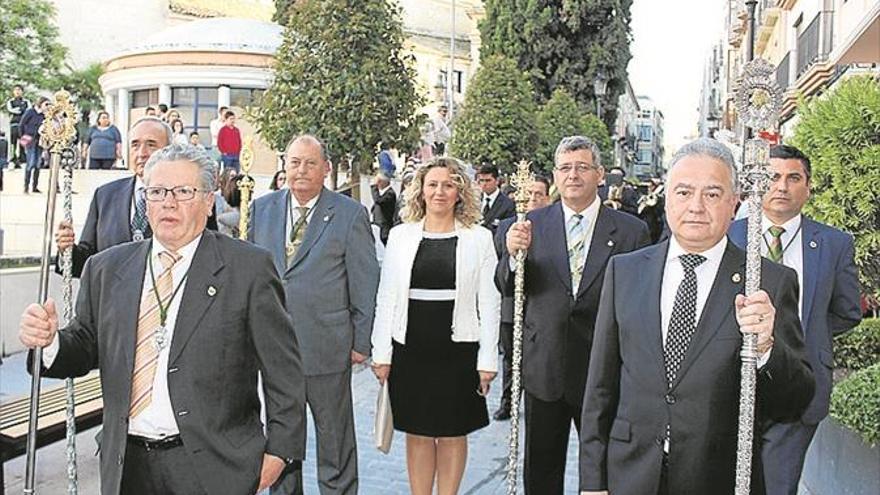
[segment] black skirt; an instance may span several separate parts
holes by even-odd
[[[479,344],[475,342],[455,342],[451,341],[453,301],[426,301],[409,299],[408,322],[405,345],[393,342],[392,366],[389,381],[389,389],[395,429],[412,434],[431,437],[453,437],[466,435],[489,424],[486,399],[479,394],[479,375],[476,368]]]

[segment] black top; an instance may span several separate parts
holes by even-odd
[[[422,240],[413,264],[410,287],[412,289],[437,289],[444,290],[455,289],[456,248],[458,239],[454,233],[446,234],[426,234]]]

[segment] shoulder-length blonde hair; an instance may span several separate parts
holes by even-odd
[[[419,222],[426,216],[426,206],[423,192],[424,178],[431,169],[441,167],[448,170],[453,182],[457,186],[458,198],[454,207],[454,215],[456,220],[468,228],[478,223],[481,218],[477,197],[472,183],[469,177],[464,171],[464,165],[458,160],[451,157],[439,157],[432,160],[426,165],[417,170],[411,184],[407,188],[405,192],[405,205],[401,213],[401,217],[404,222]]]

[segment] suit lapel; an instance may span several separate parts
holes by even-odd
[[[169,358],[169,365],[174,363],[195,331],[203,317],[214,301],[216,293],[223,290],[222,281],[216,276],[225,266],[224,261],[216,246],[215,233],[205,230],[199,245],[196,250],[188,272],[186,284],[181,299],[180,306],[173,333]],[[209,287],[213,287],[214,291],[209,294]]]
[[[643,313],[644,321],[644,326],[648,334],[648,350],[654,359],[657,373],[663,376],[665,368],[662,337],[662,322],[660,308],[660,298],[668,248],[669,243],[666,241],[646,251],[644,255],[646,259],[645,270],[643,276],[644,292],[647,296],[642,302],[645,306]]]
[[[565,286],[571,291],[571,277],[566,234],[564,217],[561,202],[549,207],[546,213],[546,219],[541,230],[542,232],[542,239],[547,239],[550,246],[548,250],[553,265],[555,266],[557,273]]]
[[[612,252],[614,247],[614,241],[611,236],[616,229],[616,224],[610,217],[605,206],[600,206],[597,216],[596,223],[583,270],[578,292],[579,297],[585,293],[587,289],[603,271]]]
[[[736,293],[744,293],[745,263],[745,257],[743,252],[737,248],[728,240],[722,260],[693,336],[673,386],[673,388],[679,383],[689,368],[718,331],[724,326],[726,320],[733,312]],[[739,273],[739,278],[733,275]]]
[[[131,179],[123,183],[120,191],[118,192],[121,198],[125,198],[127,202],[126,207],[122,208],[114,208],[114,214],[119,215],[125,215],[119,221],[111,223],[119,230],[116,233],[116,238],[128,241],[132,241],[131,223],[132,225],[133,203],[136,180],[134,176]]]
[[[279,274],[283,274],[286,270],[286,237],[290,196],[289,189],[282,193],[275,193],[262,214],[267,230],[268,248],[272,254],[274,263]]]
[[[802,325],[802,329],[806,330],[809,326],[808,322],[817,285],[817,281],[820,275],[818,272],[821,268],[820,262],[823,248],[820,232],[815,222],[805,217],[802,217],[802,230],[803,268],[811,267],[803,270],[803,299],[801,319]]]
[[[118,332],[125,355],[126,362],[129,370],[133,371],[134,356],[139,313],[146,266],[146,257],[150,249],[151,243],[145,240],[135,249],[131,255],[114,274],[117,280],[112,291],[116,307],[120,313],[117,323],[122,330]],[[140,281],[134,284],[133,281]]]
[[[293,269],[307,255],[309,251],[314,245],[332,219],[334,206],[328,190],[322,189],[320,196],[314,207],[314,211],[308,224],[302,244],[296,252],[288,270]]]

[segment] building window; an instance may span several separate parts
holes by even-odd
[[[458,70],[454,70],[453,87],[453,92],[461,94],[462,92],[463,72]],[[447,77],[448,72],[445,70],[440,70],[440,80],[444,88],[448,86]]]
[[[157,105],[159,101],[158,88],[151,89],[145,89],[132,91],[129,93],[130,101],[129,108],[143,108]]]
[[[646,141],[651,142],[653,134],[653,130],[651,126],[641,125],[639,128],[639,141]]]
[[[245,108],[259,105],[259,102],[264,92],[264,89],[244,88],[230,88],[230,106],[241,108]]]
[[[187,134],[194,131],[198,132],[202,143],[207,147],[211,147],[210,121],[217,117],[218,88],[210,88],[179,87],[181,88],[172,88],[172,96],[171,107],[177,110],[180,114],[184,124],[184,129]]]
[[[653,160],[652,151],[643,149],[644,150],[639,150],[638,155],[638,162],[646,164],[652,164]]]

